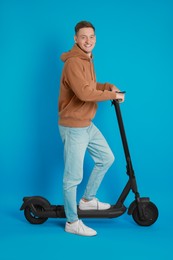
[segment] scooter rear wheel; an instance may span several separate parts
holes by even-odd
[[[39,217],[33,214],[32,209],[31,211],[31,206],[27,206],[24,211],[25,218],[32,224],[41,224],[45,222],[45,220],[46,222],[48,218],[43,217]],[[39,212],[40,210],[41,212],[45,211],[44,207],[40,205],[33,205],[35,209]]]
[[[151,202],[141,202],[141,206],[144,217],[145,218],[141,218],[139,215],[139,213],[137,205],[136,206],[134,209],[133,213],[132,211],[132,216],[134,220],[138,225],[143,226],[149,226],[155,223],[158,217],[158,210],[155,204]]]

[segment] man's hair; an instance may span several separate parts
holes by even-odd
[[[75,27],[75,32],[76,36],[78,32],[81,28],[92,28],[94,31],[95,33],[95,28],[90,22],[86,21],[81,21],[77,23]]]

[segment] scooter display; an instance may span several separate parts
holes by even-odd
[[[123,190],[115,204],[116,205],[111,205],[111,208],[104,210],[80,210],[78,206],[78,214],[79,218],[115,218],[120,216],[126,212],[130,215],[132,215],[133,219],[138,225],[143,226],[149,226],[155,223],[158,217],[158,209],[156,205],[152,202],[151,202],[149,197],[140,197],[137,186],[135,175],[133,168],[129,150],[123,122],[120,107],[119,101],[113,100],[111,105],[114,105],[121,137],[122,141],[123,148],[126,161],[126,172],[128,176],[128,180]],[[63,205],[51,205],[49,201],[43,197],[39,196],[31,196],[29,197],[24,197],[22,206],[21,206],[20,210],[24,210],[24,214],[26,219],[32,224],[41,224],[48,220],[48,218],[64,218],[66,217]],[[124,203],[128,195],[132,191],[134,194],[134,200],[127,209]]]

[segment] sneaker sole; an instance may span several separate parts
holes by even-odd
[[[83,236],[91,236],[89,237],[94,236],[98,235],[97,234],[97,232],[94,234],[86,235],[88,234],[83,234],[75,232],[68,230],[65,229],[66,232],[71,234]]]

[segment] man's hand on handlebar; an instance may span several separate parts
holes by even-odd
[[[124,96],[125,92],[126,91],[121,91],[114,85],[112,85],[111,90],[111,91],[116,92],[116,101],[118,101],[120,103],[124,102],[125,98],[125,94]]]
[[[116,91],[116,101],[118,101],[120,103],[124,102],[125,98],[125,92],[123,91],[124,92],[118,91]]]

